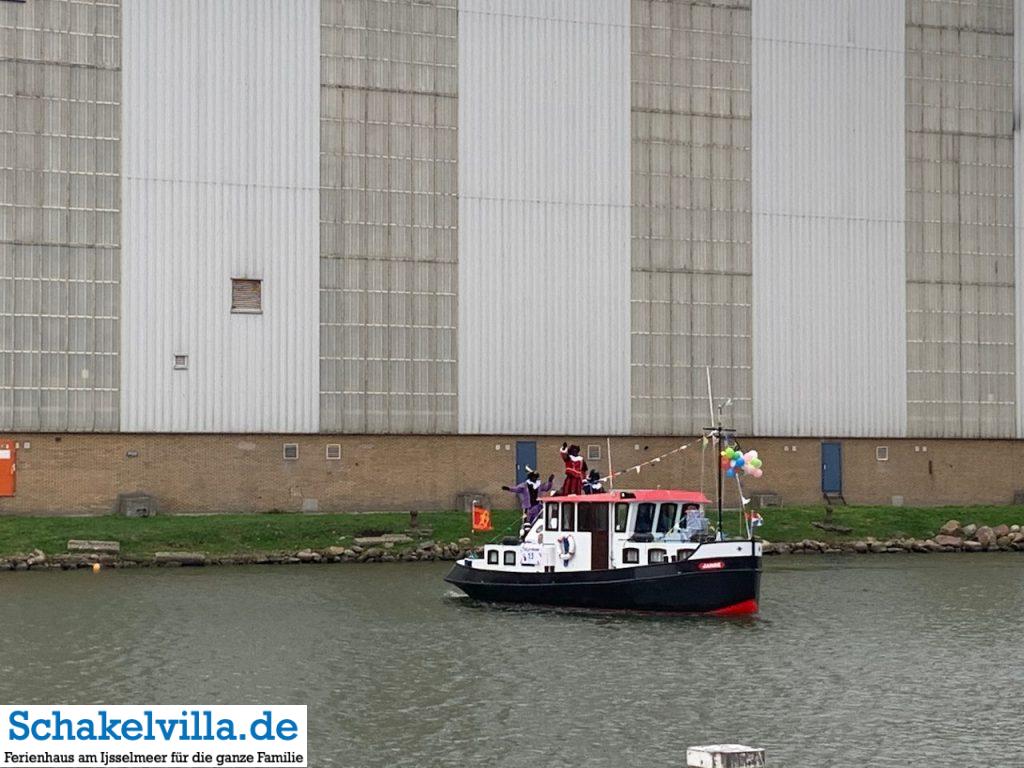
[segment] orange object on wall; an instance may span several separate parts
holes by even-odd
[[[472,531],[488,531],[492,530],[490,511],[487,509],[478,505],[474,505],[472,509]]]
[[[10,497],[15,495],[16,477],[16,451],[14,442],[4,440],[0,439],[0,497]]]

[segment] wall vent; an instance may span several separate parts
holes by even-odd
[[[876,461],[882,462],[883,461],[888,461],[889,457],[888,450],[888,446],[876,446]]]
[[[188,370],[188,354],[175,354],[173,357],[173,366],[174,370]]]
[[[341,459],[341,444],[327,444],[326,447],[325,456],[326,460],[336,461]]]
[[[258,279],[250,279],[236,278],[231,280],[232,288],[232,295],[231,312],[236,313],[262,313],[262,281]]]
[[[298,443],[287,443],[283,445],[283,458],[286,460],[297,460],[298,456]]]

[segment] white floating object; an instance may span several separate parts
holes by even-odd
[[[733,744],[716,745],[689,747],[687,751],[687,760],[686,765],[690,768],[762,768],[766,765],[764,750],[746,746]]]

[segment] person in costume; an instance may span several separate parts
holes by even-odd
[[[569,445],[564,442],[559,452],[565,466],[565,477],[559,495],[565,496],[570,495],[583,495],[583,479],[587,470],[586,462],[580,454],[580,447],[576,445]]]
[[[541,485],[539,473],[527,466],[527,477],[524,482],[511,487],[503,485],[501,489],[518,495],[522,513],[522,521],[520,533],[520,538],[524,538],[541,512],[542,508],[541,496],[550,491],[553,485],[554,475],[550,475],[547,481]]]
[[[583,491],[585,495],[604,493],[604,487],[601,481],[600,473],[595,469],[591,469],[586,479],[583,484]]]

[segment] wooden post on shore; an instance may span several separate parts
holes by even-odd
[[[688,747],[686,755],[686,768],[765,768],[765,750],[736,744],[716,745]]]

